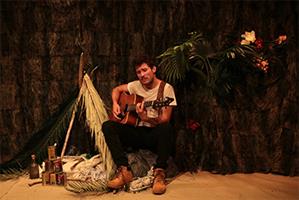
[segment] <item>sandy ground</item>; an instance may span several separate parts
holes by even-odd
[[[65,190],[63,186],[53,186],[49,185],[43,186],[39,184],[29,187],[28,184],[33,181],[26,177],[22,177],[17,179],[0,182],[0,200],[74,200],[78,199],[83,200],[91,200],[95,199],[100,200],[153,200],[157,199],[170,200],[239,200],[299,200],[299,177],[291,177],[269,174],[254,173],[252,174],[240,174],[224,175],[212,174],[208,172],[200,172],[196,174],[185,173],[178,176],[168,185],[166,193],[163,195],[153,195],[150,189],[137,193],[130,193],[122,191],[115,194],[111,193],[99,194],[91,193],[77,194]]]

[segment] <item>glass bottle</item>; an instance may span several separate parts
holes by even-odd
[[[30,179],[34,179],[39,178],[39,167],[37,163],[36,162],[36,157],[33,153],[31,156],[31,162],[29,170],[29,177]]]

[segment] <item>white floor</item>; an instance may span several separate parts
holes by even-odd
[[[137,193],[130,193],[122,191],[116,194],[109,193],[101,194],[90,193],[76,194],[65,190],[63,186],[43,186],[39,184],[29,187],[28,183],[33,182],[26,177],[22,177],[15,180],[0,182],[0,200],[70,200],[76,199],[85,200],[98,199],[109,200],[146,200],[159,199],[172,200],[299,200],[299,177],[292,177],[269,174],[254,173],[252,174],[242,174],[222,175],[212,174],[208,172],[200,172],[196,174],[185,173],[176,177],[168,186],[165,194],[159,196],[153,195],[150,189]]]

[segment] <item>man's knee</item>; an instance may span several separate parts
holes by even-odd
[[[107,120],[109,121],[105,121],[102,125],[102,130],[104,134],[104,136],[108,135],[111,131],[109,131],[113,129],[114,125],[113,121]]]

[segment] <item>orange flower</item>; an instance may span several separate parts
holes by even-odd
[[[256,66],[265,72],[267,72],[269,68],[269,64],[268,60],[263,59],[261,58],[262,59],[257,59],[257,61]]]
[[[276,40],[277,45],[278,44],[282,44],[281,43],[287,40],[287,36],[285,35],[280,35]]]

